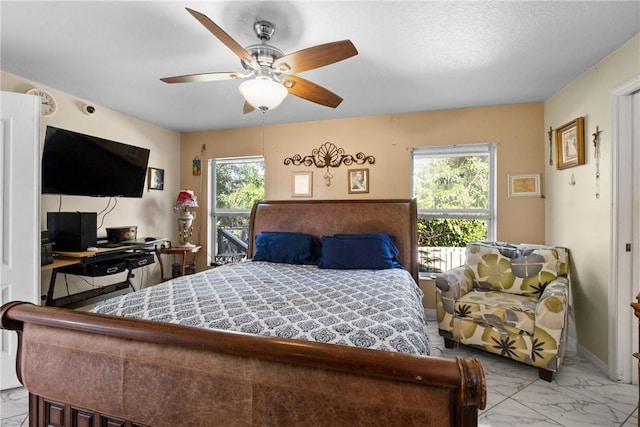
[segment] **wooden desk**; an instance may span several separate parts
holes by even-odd
[[[97,296],[123,289],[132,286],[130,280],[131,276],[131,268],[137,267],[126,267],[127,278],[124,282],[102,286],[85,291],[58,298],[53,298],[58,270],[67,274],[86,275],[81,272],[75,272],[75,266],[85,266],[112,260],[121,260],[142,253],[155,253],[158,245],[165,242],[165,238],[149,241],[142,239],[132,241],[122,242],[121,246],[107,248],[103,247],[93,251],[70,252],[66,251],[54,251],[53,263],[40,266],[42,271],[51,271],[51,277],[47,294],[42,298],[47,306],[67,306]]]
[[[157,249],[156,251],[161,270],[162,280],[164,281],[164,272],[163,263],[160,254],[167,254],[174,255],[178,254],[182,256],[181,263],[181,275],[184,276],[185,274],[186,261],[186,257],[188,253],[197,253],[201,249],[200,245],[190,247],[186,246],[182,247],[174,247],[161,249]]]
[[[41,267],[41,271],[46,271],[53,270],[67,266],[81,263],[80,262],[80,258],[75,257],[57,256],[57,255],[53,257],[53,262],[49,264],[43,265]]]

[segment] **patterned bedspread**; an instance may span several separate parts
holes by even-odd
[[[174,279],[164,283],[102,302],[93,311],[98,313],[155,320],[191,326],[329,343],[423,355],[429,355],[429,345],[421,299],[422,293],[409,273],[402,269],[376,270],[340,270],[320,269],[316,266],[245,261]]]

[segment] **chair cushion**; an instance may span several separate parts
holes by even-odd
[[[474,290],[457,299],[454,304],[455,317],[467,318],[479,323],[487,323],[499,330],[504,330],[512,333],[533,335],[535,320],[535,310],[537,302],[537,297],[511,294],[499,291],[490,291]]]
[[[551,246],[532,244],[526,243],[528,244],[521,244],[517,245],[517,248],[522,250],[531,249],[552,249],[556,250],[558,259],[558,276],[568,276],[570,267],[569,264],[569,252],[568,248],[559,246]]]
[[[546,285],[558,276],[558,254],[555,248],[547,248],[516,246],[508,244],[488,243],[481,243],[477,242],[469,244],[466,251],[466,263],[473,271],[480,288],[496,290],[513,294],[539,297],[543,292]]]

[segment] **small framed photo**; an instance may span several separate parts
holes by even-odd
[[[508,175],[509,187],[509,197],[541,197],[540,178],[540,174],[528,174],[524,175]]]
[[[313,172],[310,171],[306,172],[292,172],[291,183],[291,191],[292,197],[312,197],[313,181]]]
[[[164,186],[164,170],[162,169],[155,168],[149,167],[148,185],[148,189],[153,190],[163,190]]]
[[[557,169],[563,169],[585,164],[584,126],[584,118],[580,117],[556,129],[556,155],[557,161],[556,165]]]
[[[348,193],[351,194],[365,193],[369,193],[369,169],[365,168],[361,169],[348,169]]]
[[[192,166],[192,174],[195,176],[200,176],[201,174],[201,161],[199,157],[197,156],[193,159]]]

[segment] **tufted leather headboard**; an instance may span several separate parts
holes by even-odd
[[[250,236],[248,248],[248,258],[255,254],[255,236],[264,231],[280,231],[303,232],[320,237],[342,233],[385,233],[391,236],[400,253],[399,262],[405,266],[417,282],[418,278],[417,224],[417,206],[415,200],[350,200],[262,201],[256,202],[252,209],[249,228]]]

